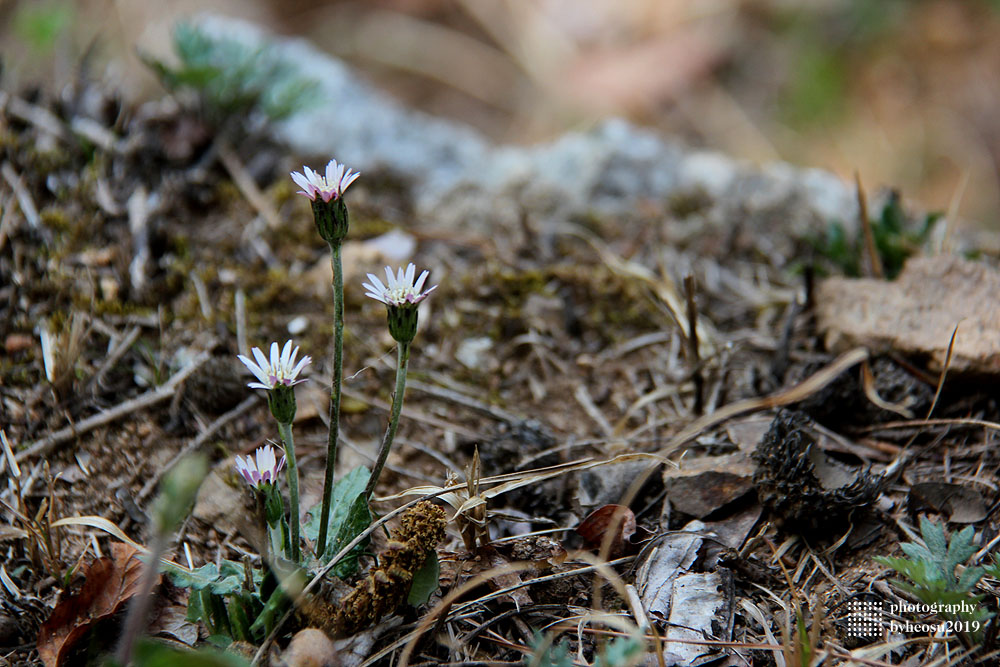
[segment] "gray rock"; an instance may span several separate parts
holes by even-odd
[[[340,60],[321,52],[302,39],[277,38],[248,23],[226,17],[202,16],[195,21],[209,33],[273,48],[276,55],[302,64],[303,75],[319,80],[321,102],[276,127],[277,135],[301,156],[323,162],[332,156],[361,172],[388,170],[409,184],[419,216],[447,228],[469,227],[483,232],[503,223],[515,224],[525,209],[539,222],[562,222],[585,213],[612,216],[628,213],[644,200],[665,202],[675,195],[703,192],[711,196],[710,209],[703,214],[708,221],[740,220],[743,224],[771,226],[780,225],[791,231],[815,230],[817,225],[835,218],[854,226],[857,208],[852,188],[827,172],[780,163],[761,168],[711,152],[689,150],[619,119],[606,121],[587,132],[570,132],[552,142],[531,147],[495,146],[472,128],[407,109],[360,80]]]

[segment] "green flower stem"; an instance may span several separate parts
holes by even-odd
[[[268,528],[268,535],[272,557],[282,555],[287,558],[291,559],[290,546],[291,542],[288,529],[288,525],[284,517],[284,505],[278,484],[267,485],[262,498],[264,505],[265,517]]]
[[[398,427],[403,402],[410,347],[410,342],[398,342],[397,347],[398,358],[396,376],[396,383],[389,423],[383,439],[380,451],[365,491],[366,498],[371,499],[378,480],[386,462],[394,438]]]
[[[295,455],[291,424],[284,424],[279,422],[278,427],[280,436],[284,445],[288,471],[288,477],[290,507],[291,559],[297,564],[300,560],[300,540],[299,535],[300,525],[298,470]]]
[[[343,274],[341,256],[342,246],[340,242],[330,243],[333,277],[334,307],[334,374],[331,393],[329,416],[329,431],[327,461],[317,546],[317,556],[322,557],[326,547],[338,446],[339,424],[343,371],[343,343],[344,319]]]

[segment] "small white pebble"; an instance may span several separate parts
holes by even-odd
[[[464,340],[459,346],[455,353],[456,359],[466,367],[472,369],[476,369],[485,367],[485,353],[492,349],[493,343],[491,339],[487,337],[478,337]]]
[[[301,315],[290,320],[287,326],[288,332],[292,335],[298,335],[303,333],[308,328],[309,322],[308,317]]]

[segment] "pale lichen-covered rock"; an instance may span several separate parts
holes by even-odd
[[[778,163],[762,168],[707,151],[694,151],[621,120],[604,121],[588,131],[568,133],[548,143],[527,147],[497,146],[470,127],[408,109],[361,81],[342,62],[299,39],[279,39],[250,24],[226,17],[201,16],[195,22],[211,34],[274,48],[283,59],[302,64],[302,74],[320,81],[319,103],[277,126],[277,136],[303,157],[327,161],[331,156],[366,174],[383,169],[408,184],[419,217],[445,228],[496,229],[496,225],[517,225],[526,210],[539,223],[565,222],[581,215],[617,216],[630,214],[647,202],[665,205],[671,198],[700,192],[709,195],[708,206],[697,213],[707,223],[742,224],[752,229],[782,229],[800,233],[813,232],[835,218],[849,227],[856,226],[857,206],[852,188],[830,173]]]

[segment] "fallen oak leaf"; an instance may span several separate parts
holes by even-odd
[[[81,572],[85,580],[79,592],[62,600],[40,629],[37,642],[39,657],[47,667],[57,667],[64,664],[76,644],[99,622],[109,618],[123,609],[125,605],[138,591],[144,564],[138,557],[140,551],[129,545],[113,543],[111,547],[111,556],[99,558],[88,565],[84,565]]]

